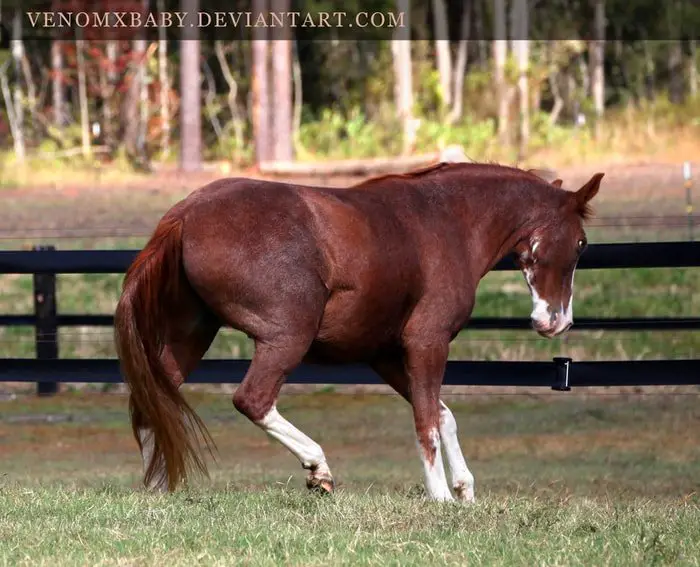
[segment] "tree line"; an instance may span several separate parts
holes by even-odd
[[[160,12],[178,10],[194,13],[205,8],[199,0],[91,0],[54,0],[37,4],[13,2],[1,6],[4,48],[0,53],[0,143],[22,161],[33,151],[51,150],[57,155],[80,155],[88,159],[123,156],[136,167],[148,168],[153,159],[167,159],[177,154],[184,169],[195,169],[210,155],[241,162],[288,161],[297,158],[301,125],[328,115],[347,117],[355,112],[397,134],[402,154],[414,152],[417,132],[424,118],[448,127],[476,117],[493,120],[498,141],[528,155],[533,116],[546,117],[547,124],[585,124],[595,130],[605,119],[606,110],[666,97],[674,105],[697,95],[697,48],[693,32],[700,19],[693,3],[609,0],[381,0],[370,2],[372,10],[404,14],[408,27],[372,30],[362,37],[334,28],[257,27],[227,31],[208,28],[157,29],[155,35],[137,31],[132,37],[102,36],[77,28],[70,37],[37,38],[27,21],[27,6],[66,10],[89,6],[89,10],[135,9]],[[214,0],[206,3],[206,10],[248,10],[259,13],[331,9],[325,1],[255,0],[251,2]],[[352,0],[342,8],[350,13],[368,9],[367,3]]]

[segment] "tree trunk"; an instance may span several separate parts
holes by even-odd
[[[391,41],[395,80],[395,97],[398,116],[403,128],[402,150],[403,154],[409,154],[415,144],[415,129],[412,114],[413,99],[412,70],[410,44],[410,35],[409,26],[403,28],[397,28]],[[406,21],[410,21],[409,13],[410,5],[409,0],[397,0],[397,10],[405,12]]]
[[[14,143],[14,147],[16,158],[18,162],[23,162],[26,156],[26,152],[24,130],[24,99],[21,84],[21,61],[24,54],[24,46],[22,38],[22,25],[21,12],[17,8],[13,20],[13,28],[11,46],[15,75],[15,81],[13,107],[15,124]]]
[[[180,76],[180,91],[181,95],[180,114],[180,168],[185,171],[195,171],[201,169],[201,85],[200,46],[198,29],[195,24],[191,27],[185,25],[182,30],[181,43]],[[193,17],[199,8],[199,0],[181,0],[182,10],[187,12]]]
[[[649,40],[643,40],[644,54],[645,83],[646,97],[648,101],[653,101],[655,97],[655,65]]]
[[[268,48],[267,29],[263,27],[254,27],[252,31],[252,104],[252,115],[256,160],[258,164],[271,159],[272,154],[270,119],[269,78],[268,67]],[[254,15],[267,12],[267,0],[253,0],[252,9]]]
[[[443,108],[449,108],[452,103],[452,87],[451,83],[452,71],[449,37],[449,30],[448,26],[446,8],[444,0],[432,0],[433,15],[437,66],[440,79],[441,97]]]
[[[468,47],[471,23],[471,3],[464,3],[460,31],[460,37],[456,64],[454,72],[454,78],[453,82],[454,86],[453,101],[453,105],[447,122],[451,124],[462,117],[463,110],[464,90],[464,82],[468,53]]]
[[[549,117],[549,123],[550,127],[556,125],[560,115],[564,107],[564,101],[559,88],[558,79],[558,73],[556,70],[552,70],[549,75],[549,80],[550,88],[554,101],[553,107]]]
[[[509,40],[510,52],[514,54],[517,53],[516,40],[521,39],[520,34],[519,19],[518,21],[519,16],[518,12],[520,8],[519,4],[519,0],[510,0],[510,10],[507,9],[508,0],[505,0],[506,7],[505,8],[507,14],[506,31],[506,36]]]
[[[683,102],[684,98],[684,84],[683,75],[682,54],[681,41],[674,38],[671,42],[668,63],[669,68],[670,86],[669,90],[670,96],[670,101],[675,104],[679,104]]]
[[[570,116],[574,122],[574,123],[578,128],[578,124],[580,109],[580,102],[577,96],[577,86],[575,74],[573,72],[569,67],[564,74],[566,89],[566,104],[568,108]]]
[[[102,126],[101,130],[108,147],[110,147],[108,142],[109,138],[107,134],[107,129],[112,121],[111,100],[113,89],[111,82],[108,77],[108,70],[103,65],[99,65],[99,72],[100,97],[102,100]]]
[[[594,32],[595,38],[589,46],[590,54],[591,89],[596,117],[594,131],[596,137],[599,137],[599,123],[604,114],[604,93],[605,89],[604,60],[605,32],[605,7],[604,0],[595,0]]]
[[[54,40],[51,47],[52,83],[52,98],[53,122],[56,127],[60,128],[65,125],[65,118],[64,111],[65,101],[63,81],[63,61],[62,42]]]
[[[516,24],[514,44],[518,66],[518,86],[519,108],[519,152],[521,159],[525,156],[529,142],[529,93],[528,80],[529,58],[529,42],[527,38],[529,32],[528,11],[527,0],[515,0],[514,5],[514,12],[516,15]]]
[[[504,0],[493,0],[494,14],[494,33],[493,48],[494,70],[494,84],[496,93],[497,107],[498,137],[501,143],[506,143],[508,135],[508,108],[507,91],[505,79],[505,66],[507,54],[507,46],[505,4]]]
[[[223,76],[227,83],[229,90],[227,97],[227,101],[229,108],[234,135],[236,149],[233,157],[235,161],[239,161],[240,153],[244,147],[243,121],[239,111],[237,98],[238,92],[238,85],[226,59],[226,54],[221,40],[215,40],[215,52],[221,68]]]
[[[162,158],[167,158],[170,153],[170,144],[171,128],[170,121],[171,117],[170,104],[170,81],[167,62],[167,47],[166,28],[161,25],[158,30],[159,39],[158,60],[159,65],[160,103],[161,148]],[[158,12],[165,12],[165,4],[164,0],[158,0]]]
[[[117,79],[117,60],[118,42],[115,40],[109,40],[106,45],[106,52],[108,64],[108,68],[106,74],[106,80],[107,86],[106,97],[103,102],[103,113],[105,124],[103,125],[105,145],[109,147],[110,151],[114,151],[118,145],[115,139],[118,130],[115,126],[115,115],[116,105],[114,97]]]
[[[7,70],[10,62],[8,61],[0,67],[0,87],[2,91],[3,99],[5,104],[8,121],[13,140],[17,161],[21,163],[24,159],[24,148],[22,134],[18,127],[16,118],[15,107],[10,90],[7,74]]]
[[[148,78],[148,64],[149,54],[146,50],[148,42],[144,39],[138,41],[141,43],[139,51],[140,51],[141,61],[138,68],[139,80],[138,79],[139,91],[139,99],[140,105],[138,137],[137,145],[139,158],[145,162],[147,160],[148,122],[149,115]]]
[[[90,136],[90,127],[86,77],[84,51],[84,39],[76,39],[77,69],[79,93],[80,120],[81,126],[82,154],[87,159],[92,158],[92,152]],[[82,37],[81,30],[78,30],[78,38]]]
[[[144,80],[143,66],[145,65],[146,40],[142,39],[136,39],[132,41],[131,60],[129,67],[129,83],[123,104],[122,119],[124,123],[124,132],[123,139],[126,152],[130,159],[140,163],[143,156],[142,133],[142,120],[141,109],[142,87]]]
[[[309,163],[296,161],[285,162],[279,161],[272,161],[261,164],[260,171],[266,175],[275,175],[287,177],[296,176],[358,176],[377,175],[391,173],[403,173],[421,167],[427,167],[443,160],[446,156],[446,151],[417,155],[379,158],[336,160]],[[462,153],[459,161],[466,161]]]
[[[293,43],[293,72],[294,94],[293,125],[293,140],[295,147],[299,144],[300,131],[302,116],[303,94],[303,89],[301,67],[298,51],[296,43]]]
[[[690,39],[689,42],[690,55],[689,66],[689,83],[691,98],[696,98],[698,91],[698,82],[697,59],[697,43],[695,39]]]
[[[272,89],[273,101],[272,108],[273,156],[274,160],[289,160],[293,159],[292,118],[293,95],[292,88],[292,56],[290,32],[290,28],[285,26],[273,28],[272,55]],[[290,8],[290,0],[271,0],[271,11],[285,14]]]
[[[479,0],[473,3],[474,8],[475,30],[477,41],[478,63],[482,69],[486,68],[488,61],[488,43],[484,38],[484,25],[483,2]]]
[[[592,96],[591,87],[591,76],[592,74],[589,68],[589,64],[586,58],[581,53],[576,56],[579,69],[579,73],[581,77],[581,87],[584,98],[588,98]]]

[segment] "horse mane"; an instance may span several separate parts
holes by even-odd
[[[461,164],[446,162],[439,162],[428,166],[402,173],[394,173],[382,174],[368,178],[352,186],[353,187],[361,187],[388,179],[412,179],[422,177],[435,172],[445,170],[452,166]]]
[[[494,161],[488,161],[484,162],[440,162],[424,167],[402,173],[396,173],[382,174],[368,178],[350,187],[357,188],[366,187],[385,180],[392,179],[415,179],[424,177],[434,173],[465,165],[482,165],[507,168],[512,173],[519,173],[550,186],[557,187],[545,176],[550,176],[552,172],[540,169],[522,169],[517,167],[504,165]],[[594,212],[589,203],[578,203],[576,211],[584,221],[588,221],[594,216]]]
[[[583,221],[587,221],[591,219],[594,215],[594,211],[589,203],[579,203],[576,210],[578,214],[579,214]]]
[[[446,162],[442,161],[417,169],[401,173],[394,173],[382,174],[370,177],[352,186],[353,187],[361,187],[369,185],[389,179],[412,179],[421,178],[428,175],[457,167],[468,165],[474,166],[475,165],[490,166],[507,169],[512,173],[520,174],[551,184],[550,180],[546,178],[546,174],[551,173],[547,170],[537,169],[524,169],[499,163],[495,161],[488,160],[483,162]]]

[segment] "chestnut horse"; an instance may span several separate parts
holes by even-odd
[[[562,189],[560,180],[549,183],[534,173],[500,165],[468,163],[440,164],[406,174],[377,177],[348,188],[326,188],[241,178],[221,179],[196,190],[166,213],[150,240],[127,271],[115,319],[116,340],[124,377],[130,388],[130,410],[133,432],[144,461],[144,484],[151,489],[174,490],[193,466],[206,473],[201,441],[211,448],[207,429],[181,395],[179,387],[202,358],[221,326],[230,326],[247,334],[256,344],[251,363],[232,400],[235,408],[293,453],[308,472],[307,487],[331,492],[335,485],[322,447],[281,416],[275,404],[285,378],[301,361],[329,363],[365,362],[412,405],[418,449],[429,499],[453,500],[444,469],[441,444],[451,473],[451,486],[460,501],[474,500],[474,480],[461,451],[454,417],[439,396],[450,343],[471,315],[478,283],[505,254],[514,253],[533,296],[532,325],[541,336],[554,337],[571,327],[574,270],[587,242],[582,223],[590,215],[589,202],[597,193],[603,174],[596,174],[575,193]]]

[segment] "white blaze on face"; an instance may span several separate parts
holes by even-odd
[[[575,267],[572,273],[570,285],[570,294],[568,303],[566,309],[564,313],[564,321],[566,325],[573,325],[573,299],[574,281]]]
[[[533,284],[533,270],[525,268],[523,271],[530,290],[533,304],[533,308],[531,314],[531,319],[541,324],[542,325],[549,324],[551,311],[548,302],[541,298],[538,293]]]
[[[534,270],[531,268],[524,268],[523,272],[531,293],[533,308],[531,314],[531,318],[540,329],[549,329],[551,322],[551,318],[552,314],[556,313],[556,327],[550,330],[554,334],[559,334],[573,324],[573,271],[571,281],[571,292],[566,309],[563,305],[555,306],[550,305],[547,300],[542,298],[537,291],[534,285]],[[534,256],[540,244],[540,240],[536,239],[531,242],[530,256]],[[534,258],[534,264],[536,264],[536,258]]]

